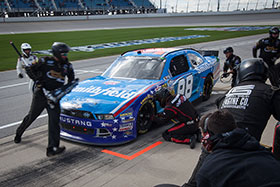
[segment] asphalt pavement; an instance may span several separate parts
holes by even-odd
[[[46,157],[47,136],[48,132],[46,121],[44,121],[35,128],[26,131],[20,144],[14,144],[13,139],[13,132],[16,126],[1,129],[1,134],[4,130],[11,129],[10,134],[0,139],[0,182],[1,186],[66,186],[113,187],[148,187],[163,183],[168,183],[181,185],[189,178],[198,159],[201,145],[198,143],[194,149],[190,149],[189,145],[179,144],[164,141],[160,134],[169,126],[156,127],[146,134],[140,136],[134,141],[125,145],[104,147],[100,146],[90,146],[62,140],[61,144],[66,146],[67,150],[61,155],[51,158]],[[28,98],[28,91],[21,90],[27,89],[27,85],[22,85],[18,87],[11,87],[1,90],[1,111],[7,116],[1,116],[1,121],[10,115],[15,114],[11,119],[17,118],[18,120],[22,118],[17,112],[17,110],[26,112],[29,105]],[[266,35],[253,36],[212,42],[193,45],[184,47],[194,47],[202,49],[215,49],[221,51],[228,46],[233,46],[237,54],[243,58],[249,58],[251,47],[257,39]],[[213,94],[207,102],[200,102],[195,105],[198,111],[202,114],[215,110],[215,99],[230,88],[229,82],[225,84],[220,82],[215,85]],[[94,68],[97,71],[89,74],[98,74],[97,70],[102,71],[106,66],[103,62],[107,60],[108,64],[116,56],[88,60],[80,62],[72,62],[78,71],[91,70],[87,67],[92,67],[92,61],[96,62]],[[273,128],[276,121],[271,118],[263,135],[261,142],[267,145],[272,145]],[[5,83],[17,84],[17,80],[12,78],[14,71],[3,72],[6,81],[0,81],[1,85]],[[11,101],[18,97],[24,98],[17,101],[19,103],[24,103],[26,105],[13,108],[14,112],[7,110]],[[109,151],[122,155],[121,157],[106,153]],[[80,73],[81,78],[88,76],[87,73]],[[8,91],[3,98],[3,90]],[[221,66],[224,59],[221,53]],[[17,89],[15,93],[8,89]],[[18,96],[22,91],[25,95]]]

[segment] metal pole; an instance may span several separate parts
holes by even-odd
[[[255,10],[257,10],[258,2],[260,0],[257,0],[255,8]]]
[[[199,8],[200,0],[198,0],[197,9],[197,13],[199,10]]]
[[[187,6],[186,13],[188,13],[189,4],[189,0],[187,0]]]
[[[240,0],[239,0],[237,6],[237,10],[239,10],[239,8]]]
[[[248,10],[249,2],[249,0],[247,2],[246,10]]]
[[[176,7],[175,11],[177,14],[177,8],[178,0],[176,2]]]
[[[218,0],[217,8],[217,12],[219,12],[220,6],[220,0]]]
[[[231,0],[229,0],[228,4],[227,11],[229,11],[229,8]]]
[[[268,0],[266,0],[264,7],[265,8],[266,8]]]
[[[209,0],[208,3],[207,13],[209,11],[209,7],[210,7],[211,0]]]

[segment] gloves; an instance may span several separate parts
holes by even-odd
[[[23,74],[21,73],[19,73],[18,76],[18,78],[22,79],[23,78]]]
[[[223,73],[222,76],[223,78],[227,78],[229,75],[229,73]]]
[[[29,67],[25,67],[26,73],[32,80],[36,81],[40,79],[42,75],[42,73],[40,72],[35,72]]]

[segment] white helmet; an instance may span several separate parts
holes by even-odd
[[[27,54],[23,51],[27,49],[31,50],[31,45],[27,43],[22,43],[21,46],[21,50],[24,55],[28,57],[30,54]]]

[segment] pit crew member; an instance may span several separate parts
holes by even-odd
[[[237,65],[241,63],[241,58],[233,53],[234,51],[232,47],[228,47],[223,51],[226,57],[226,61],[224,63],[223,72],[224,72],[222,76],[225,77],[229,76],[230,72],[232,75],[232,80],[231,87],[233,87],[236,83],[236,69]]]
[[[19,57],[17,61],[17,65],[16,68],[17,72],[17,76],[20,78],[23,78],[24,76],[24,68],[25,66],[29,66],[33,64],[38,62],[38,60],[37,56],[33,55],[31,49],[31,45],[28,43],[22,43],[21,46],[22,57]],[[29,89],[33,94],[34,90],[34,83],[32,79],[30,79],[29,82]]]
[[[193,106],[188,100],[185,96],[178,94],[176,96],[172,95],[168,89],[163,87],[155,93],[155,98],[159,103],[162,108],[164,108],[163,112],[158,114],[155,119],[156,123],[164,124],[168,124],[171,120],[176,123],[174,126],[168,129],[162,134],[163,138],[167,141],[171,141],[177,143],[183,143],[190,144],[191,148],[194,148],[196,140],[197,140],[200,133],[198,127],[199,116],[196,110]]]
[[[63,86],[65,83],[65,77],[67,77],[69,82],[73,81],[75,76],[72,65],[68,60],[67,55],[70,49],[68,45],[64,43],[59,42],[55,42],[52,46],[52,52],[53,56],[48,56],[40,58],[38,63],[34,64],[29,67],[26,67],[26,71],[30,78],[32,78],[36,83],[36,87],[34,92],[32,101],[29,113],[25,117],[20,125],[17,129],[16,134],[14,141],[16,143],[21,143],[21,138],[24,132],[31,124],[42,112],[46,108],[48,113],[49,119],[48,125],[49,127],[48,141],[48,145],[46,153],[47,156],[53,156],[61,153],[65,150],[65,146],[59,147],[60,139],[60,128],[59,124],[60,108],[59,102],[50,104],[45,95],[44,94],[43,89],[48,91],[52,91]]]
[[[209,113],[203,117],[198,126],[202,129],[203,136],[202,141],[203,145],[210,153],[205,160],[196,176],[197,186],[200,187],[225,187],[223,186],[231,187],[238,186],[242,187],[253,186],[280,186],[280,179],[277,173],[274,172],[280,170],[280,163],[272,156],[271,152],[267,151],[255,138],[248,134],[246,130],[242,128],[238,128],[231,113],[226,110],[218,110],[213,113]]]
[[[256,138],[259,142],[263,132],[271,115],[277,120],[280,121],[280,90],[275,90],[269,85],[264,82],[267,80],[268,74],[268,66],[261,58],[257,58],[243,60],[241,64],[237,69],[237,85],[230,90],[222,97],[217,100],[217,104],[219,109],[227,109],[233,116],[238,127],[248,129],[249,134]],[[195,178],[196,174],[207,156],[209,154],[207,150],[203,149],[198,162],[195,168],[191,177],[187,183],[183,185],[185,187],[196,186]]]

